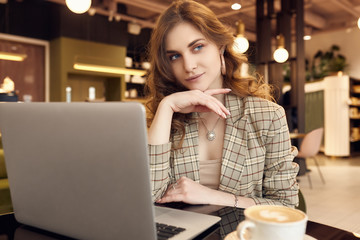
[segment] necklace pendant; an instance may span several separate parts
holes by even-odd
[[[207,135],[206,135],[208,140],[211,141],[213,141],[215,139],[216,135],[214,131],[208,131]]]

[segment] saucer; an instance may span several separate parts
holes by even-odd
[[[226,235],[227,236],[223,239],[226,240],[239,240],[239,237],[237,235],[237,231],[234,231]]]
[[[234,231],[232,232],[227,235],[226,236],[224,240],[239,240],[239,237],[237,235],[237,231]],[[317,239],[306,234],[305,233],[304,240],[317,240]]]

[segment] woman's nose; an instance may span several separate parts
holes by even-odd
[[[190,72],[194,71],[197,67],[197,63],[195,58],[191,56],[185,55],[184,57],[183,55],[183,60],[184,68],[186,72]]]

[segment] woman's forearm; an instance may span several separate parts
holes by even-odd
[[[174,113],[172,109],[165,99],[161,101],[155,115],[151,125],[148,132],[148,143],[154,145],[164,144],[169,142],[173,113]]]
[[[236,196],[233,194],[209,188],[184,176],[183,176],[174,183],[175,184],[170,185],[165,193],[161,198],[157,200],[158,203],[179,202],[181,201],[186,203],[193,204],[206,204],[228,206],[233,207],[246,208],[250,206],[255,205],[255,201],[251,198]]]

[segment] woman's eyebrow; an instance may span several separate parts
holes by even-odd
[[[174,50],[173,50],[168,50],[167,49],[166,54],[173,54],[178,52]]]
[[[195,44],[197,44],[195,43],[201,40],[206,40],[204,38],[200,38],[198,39],[197,39],[189,43],[188,46],[189,47],[193,46]]]
[[[190,47],[194,45],[199,41],[202,40],[206,40],[203,38],[198,38],[200,39],[196,39],[188,44],[187,47]],[[177,51],[173,50],[166,50],[167,55],[168,54],[177,53]]]

